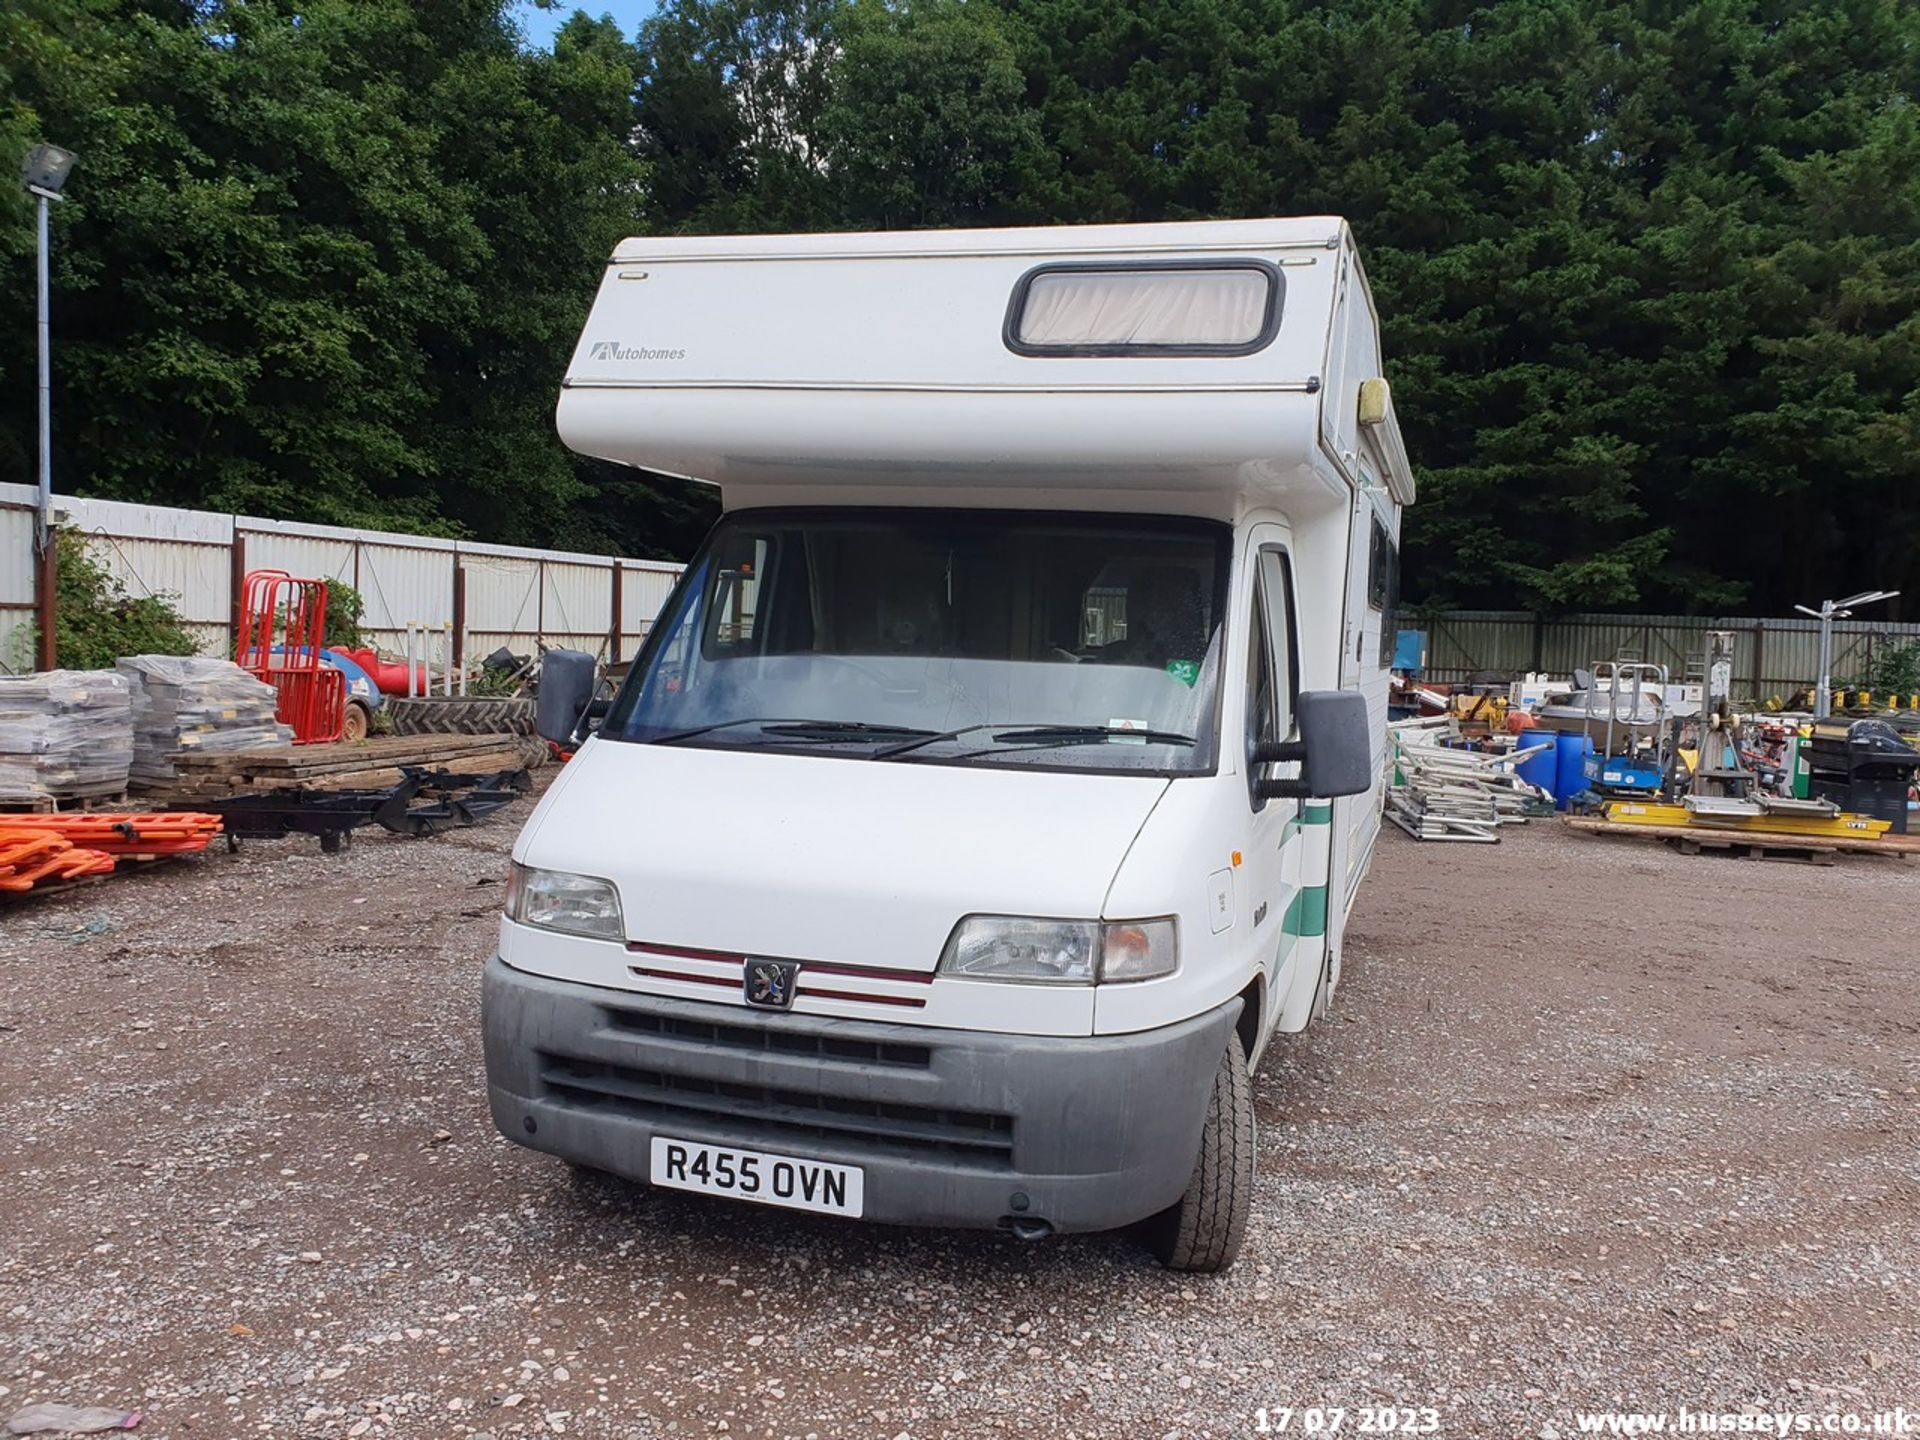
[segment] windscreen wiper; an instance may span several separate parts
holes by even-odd
[[[1176,732],[1120,726],[1068,725],[1048,725],[997,731],[992,738],[999,743],[1069,744],[1074,743],[1095,743],[1112,739],[1189,746],[1196,744],[1194,737]]]
[[[785,721],[765,723],[761,733],[788,739],[811,740],[876,739],[918,740],[932,737],[935,732],[920,728],[873,722],[845,721]]]
[[[884,760],[930,745],[984,730],[994,730],[993,740],[997,742],[1041,745],[1091,743],[1117,736],[1137,738],[1144,741],[1191,746],[1195,743],[1193,737],[1166,731],[1130,729],[1112,726],[1018,725],[1011,722],[984,722],[933,734],[872,752],[870,758]]]
[[[866,722],[769,717],[744,717],[665,733],[644,743],[659,744],[671,743],[742,725],[759,725],[765,733],[788,739],[811,739],[832,740],[852,738],[907,739],[933,738],[932,732],[916,728]]]

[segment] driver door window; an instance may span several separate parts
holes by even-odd
[[[1269,646],[1274,695],[1273,699],[1275,739],[1289,739],[1293,732],[1293,711],[1298,692],[1291,567],[1286,552],[1276,547],[1266,547],[1260,553],[1258,597],[1261,604]]]
[[[1271,768],[1254,763],[1252,758],[1259,743],[1289,739],[1293,729],[1292,712],[1297,689],[1293,661],[1290,569],[1284,552],[1269,547],[1259,553],[1252,602],[1248,659],[1246,740],[1249,784]],[[1264,803],[1255,800],[1256,810]]]

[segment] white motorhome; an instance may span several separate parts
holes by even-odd
[[[1342,931],[1378,834],[1399,516],[1414,490],[1382,372],[1378,323],[1349,227],[1320,218],[960,232],[630,239],[615,250],[564,384],[558,429],[576,451],[717,484],[725,513],[690,564],[604,720],[552,785],[519,838],[498,954],[485,971],[485,1038],[492,1113],[505,1136],[576,1164],[660,1186],[886,1222],[1007,1229],[1025,1238],[1140,1223],[1169,1266],[1214,1270],[1232,1261],[1245,1228],[1254,1164],[1250,1066],[1321,1011],[1339,979]]]

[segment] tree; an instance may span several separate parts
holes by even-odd
[[[839,29],[843,43],[832,73],[832,94],[820,124],[828,178],[842,224],[883,229],[1006,223],[1037,218],[1021,204],[1047,163],[1037,115],[1026,106],[1026,80],[990,9],[960,0],[930,0],[901,6],[866,0],[850,9]]]
[[[1910,0],[1129,0],[668,0],[630,45],[611,24],[574,16],[548,53],[526,50],[495,0],[16,0],[0,13],[0,145],[55,138],[82,156],[57,224],[58,481],[90,493],[651,553],[684,551],[714,508],[710,492],[567,455],[551,435],[552,397],[608,249],[620,235],[1338,214],[1353,221],[1385,324],[1387,367],[1423,491],[1406,533],[1408,598],[1433,602],[1773,611],[1861,578],[1920,593],[1920,15]],[[31,474],[29,212],[10,191],[0,205],[0,427],[0,478]]]
[[[8,15],[7,123],[61,139],[81,157],[56,223],[57,483],[86,493],[270,515],[534,541],[582,530],[570,510],[594,494],[552,432],[552,398],[613,239],[637,228],[643,170],[625,142],[639,57],[612,26],[575,18],[547,54],[523,51],[497,0],[417,6],[398,0],[306,0],[297,9],[271,0],[26,0]],[[0,387],[10,445],[0,455],[0,477],[28,476],[31,392]],[[0,306],[12,322],[26,322],[32,296],[17,238],[7,243]],[[31,372],[31,324],[0,323],[0,364],[9,376]]]
[[[841,0],[671,0],[640,28],[639,48],[643,56],[635,112],[638,153],[649,169],[650,219],[660,231],[722,233],[826,228],[832,222],[821,135],[845,7]]]

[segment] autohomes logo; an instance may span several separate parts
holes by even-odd
[[[630,346],[618,341],[604,340],[592,343],[589,354],[590,361],[634,361],[683,360],[687,352],[681,348],[651,348],[643,346]]]

